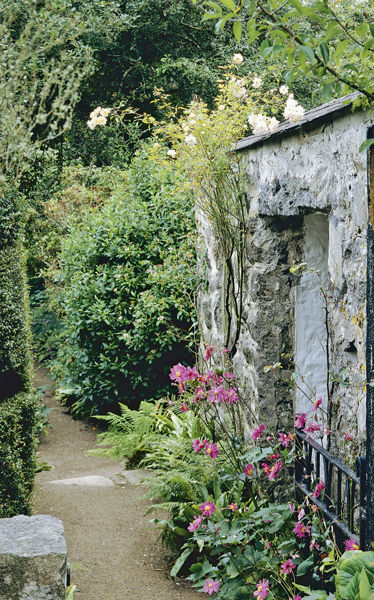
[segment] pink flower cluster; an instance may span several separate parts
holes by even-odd
[[[287,434],[281,433],[279,433],[278,437],[278,441],[280,442],[283,447],[289,447],[289,446],[295,439],[295,435],[292,433]]]
[[[262,463],[262,466],[269,480],[274,480],[280,471],[282,467],[282,461],[278,460],[274,465],[270,465],[266,463]]]
[[[260,439],[265,428],[265,424],[263,422],[259,427],[254,429],[251,434],[251,438],[255,441],[257,441]]]
[[[201,441],[197,438],[192,441],[192,446],[195,452],[199,452],[203,449],[205,450],[204,451],[210,458],[214,459],[218,456],[219,452],[219,451],[216,444],[208,441],[207,439],[201,440]]]
[[[186,391],[189,382],[193,382],[194,397],[192,402],[198,402],[202,400],[206,400],[212,404],[227,403],[231,406],[239,400],[238,394],[236,389],[232,387],[227,387],[228,382],[234,379],[234,375],[228,371],[220,375],[214,371],[209,370],[205,376],[199,373],[195,367],[186,367],[179,363],[173,367],[169,375],[170,379],[178,385],[179,393],[182,394]],[[184,402],[181,409],[185,412],[189,408]]]
[[[268,596],[269,592],[269,581],[264,579],[263,578],[256,586],[256,590],[253,594],[253,595],[256,599],[257,596],[257,600],[263,600]]]
[[[323,490],[325,489],[325,484],[322,482],[320,482],[316,484],[315,490],[313,496],[316,498],[318,498]]]

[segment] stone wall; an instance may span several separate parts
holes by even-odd
[[[296,351],[296,362],[306,380],[323,399],[327,409],[327,372],[329,377],[329,420],[342,435],[347,431],[357,435],[362,442],[365,437],[365,402],[366,268],[367,184],[366,154],[357,151],[373,121],[366,113],[342,114],[326,123],[283,133],[255,143],[241,150],[247,190],[248,213],[243,325],[233,362],[236,373],[259,417],[282,428],[292,427],[294,410],[305,407],[299,394],[286,383],[292,373],[286,355]],[[204,341],[219,346],[223,344],[222,294],[224,287],[224,271],[210,228],[200,223],[201,233],[205,242],[208,283],[197,300]],[[324,289],[328,294],[328,353],[320,342],[327,328],[321,321],[323,313],[319,279],[314,273],[290,274],[290,266],[303,261],[307,262],[307,269],[316,268],[320,271]],[[279,362],[283,368],[264,372],[265,367]],[[320,307],[314,315],[311,310],[316,302]],[[315,340],[312,333],[320,328]]]

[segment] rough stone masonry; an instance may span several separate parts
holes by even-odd
[[[328,413],[325,422],[340,433],[351,432],[363,442],[366,436],[365,419],[365,372],[367,228],[368,212],[366,152],[359,153],[359,146],[367,137],[368,127],[374,123],[373,115],[360,111],[352,113],[344,98],[308,112],[298,125],[286,122],[272,135],[252,136],[237,143],[237,150],[242,156],[241,167],[245,173],[248,215],[248,229],[245,264],[244,312],[241,334],[233,360],[235,372],[260,419],[284,430],[291,427],[295,410],[311,410],[311,400],[322,395],[324,408]],[[200,294],[198,305],[204,341],[220,347],[223,343],[222,291],[224,287],[224,271],[210,227],[203,226],[201,233],[205,239],[208,285]],[[291,373],[296,373],[297,387],[289,387]],[[292,274],[289,268],[304,262],[304,267]],[[282,368],[265,369],[279,362]]]
[[[23,515],[0,520],[0,600],[65,600],[66,557],[67,553],[62,522],[57,518],[46,515],[38,515],[30,517]]]

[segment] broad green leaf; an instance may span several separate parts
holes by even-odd
[[[313,567],[314,563],[314,557],[315,556],[311,555],[297,567],[297,574],[298,576],[302,576],[304,575]]]
[[[362,152],[367,149],[374,144],[374,138],[371,138],[366,140],[360,145],[359,150],[359,152]]]
[[[333,21],[329,23],[326,30],[325,38],[328,40],[335,36],[336,34],[340,32],[340,28],[337,22],[335,21]]]
[[[308,46],[304,45],[301,45],[299,48],[301,52],[303,52],[308,59],[309,59],[311,63],[314,63],[315,57],[313,49]]]
[[[223,29],[227,21],[233,17],[234,15],[234,13],[228,13],[221,19],[217,22],[215,28],[217,32]]]
[[[204,3],[204,5],[206,5],[213,9],[214,10],[219,13],[222,13],[222,7],[216,2],[210,0],[206,0]]]
[[[328,63],[329,59],[329,50],[328,46],[326,42],[321,42],[320,47],[320,49],[323,60],[325,64]]]
[[[358,37],[362,38],[366,37],[366,35],[370,33],[370,31],[367,20],[364,23],[360,25],[355,28],[355,32]]]
[[[233,25],[233,32],[236,39],[238,43],[240,43],[242,32],[242,25],[241,21],[235,21]]]
[[[334,53],[334,59],[337,60],[338,60],[345,51],[348,46],[349,46],[350,42],[348,39],[345,39],[338,44],[336,49]]]
[[[235,11],[236,8],[235,4],[233,0],[220,0],[221,4],[227,8],[231,11]]]
[[[361,573],[359,584],[359,600],[373,600],[373,593],[366,573],[364,568],[362,568]]]
[[[189,548],[187,548],[178,558],[170,572],[171,577],[175,577],[191,553],[192,553],[193,549]]]

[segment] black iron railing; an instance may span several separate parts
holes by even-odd
[[[335,533],[336,543],[344,551],[344,540],[351,538],[355,539],[362,550],[369,548],[370,542],[367,535],[366,494],[366,461],[364,457],[359,457],[356,461],[356,471],[350,468],[329,452],[313,439],[296,429],[297,458],[295,464],[295,486],[299,496],[310,496],[313,504],[317,505],[327,520],[331,522]],[[318,497],[314,497],[315,487],[318,482],[323,482],[325,487],[323,491]]]

